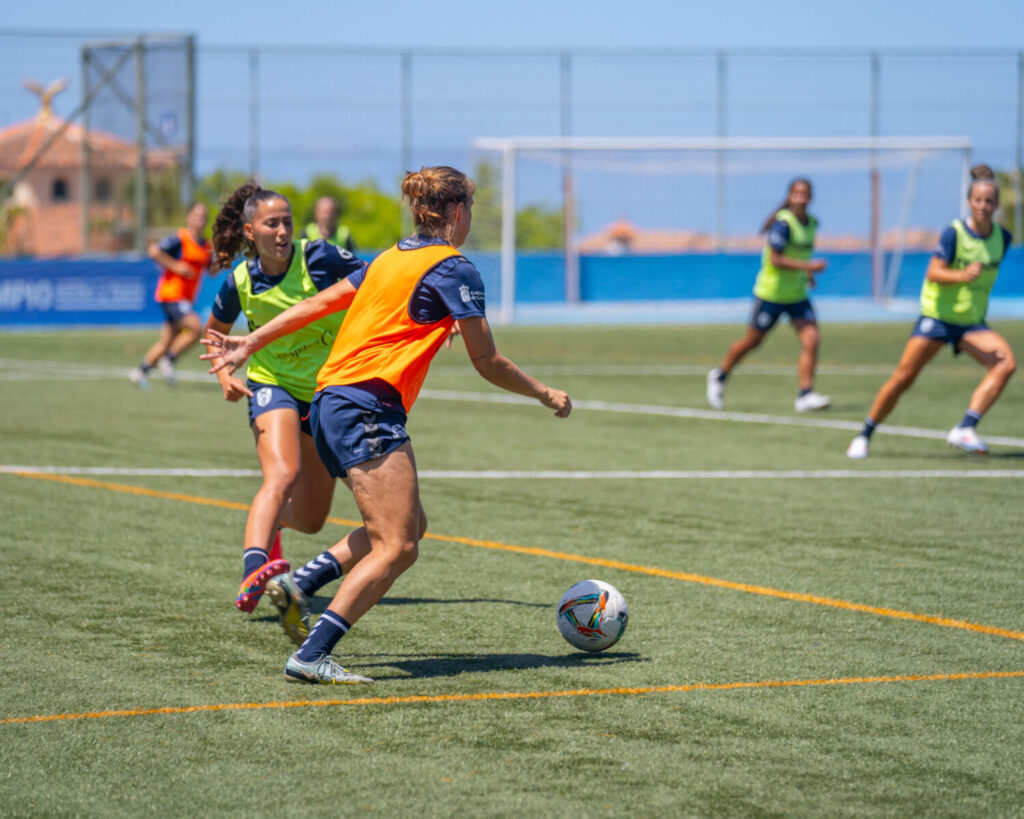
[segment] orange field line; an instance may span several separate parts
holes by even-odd
[[[0,718],[0,725],[138,716],[187,714],[204,712],[347,706],[393,705],[538,699],[611,695],[632,695],[705,691],[721,691],[865,684],[1024,678],[1023,671],[993,671],[944,674],[883,676],[781,681],[775,680],[723,683],[702,683],[641,687],[622,687],[598,689],[576,689],[553,691],[497,692],[379,697],[362,697],[349,699],[280,701],[258,703],[231,703],[145,709],[115,710],[5,718]]]
[[[727,589],[781,599],[900,619],[1024,641],[1024,632],[938,616],[922,614],[884,607],[871,606],[838,599],[725,580],[717,578],[600,558],[595,558],[534,547],[528,547],[463,537],[435,534],[428,531],[423,537],[431,540],[573,562]],[[248,504],[205,498],[83,478],[45,473],[17,472],[18,476],[104,489],[126,493],[247,511]],[[361,522],[339,518],[329,517],[326,521],[343,526],[360,526]]]

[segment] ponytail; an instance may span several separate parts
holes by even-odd
[[[801,177],[793,179],[788,185],[786,198],[780,205],[771,212],[761,227],[759,233],[767,233],[776,220],[777,213],[781,210],[789,207],[790,195],[794,187],[799,184],[807,185],[809,194],[813,195],[812,185],[809,179]]]
[[[244,225],[251,222],[259,203],[275,199],[283,199],[287,204],[287,199],[277,192],[263,188],[257,183],[251,180],[231,193],[223,203],[214,223],[212,234],[214,257],[210,272],[216,272],[229,268],[240,253],[251,257],[256,250],[244,234]]]

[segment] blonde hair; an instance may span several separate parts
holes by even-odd
[[[467,206],[475,191],[475,185],[465,174],[449,166],[422,167],[419,171],[407,173],[402,182],[401,190],[403,196],[408,202],[417,232],[427,237],[444,239],[450,243],[454,231],[455,207],[460,202]]]

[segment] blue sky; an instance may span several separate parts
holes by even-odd
[[[59,28],[127,31],[193,31],[208,45],[262,43],[338,45],[505,47],[853,47],[1024,48],[1024,3],[1019,0],[936,0],[905,2],[898,0],[820,0],[814,4],[777,0],[727,0],[692,2],[685,0],[518,0],[514,3],[483,0],[440,0],[431,4],[406,0],[365,0],[356,3],[313,0],[293,6],[276,0],[178,0],[172,4],[114,0],[83,3],[79,0],[5,4],[3,28]]]
[[[196,34],[199,44],[197,169],[201,175],[222,167],[256,173],[266,180],[303,182],[319,172],[350,180],[373,178],[387,188],[407,168],[442,163],[475,167],[468,147],[476,136],[546,136],[560,133],[558,56],[502,59],[500,49],[571,50],[579,54],[572,66],[572,132],[592,136],[713,136],[716,131],[716,71],[714,53],[696,57],[642,54],[652,49],[755,49],[774,52],[729,58],[726,132],[734,136],[865,136],[869,134],[871,77],[866,49],[916,49],[921,56],[886,58],[881,69],[880,132],[883,136],[962,135],[972,138],[976,157],[1008,169],[1014,158],[1018,74],[1015,50],[1024,48],[1024,0],[943,0],[788,3],[783,0],[631,0],[519,0],[513,4],[480,0],[364,0],[358,3],[306,0],[301,14],[278,0],[181,0],[160,4],[126,0],[7,3],[0,32],[58,30],[82,32],[81,40],[175,32]],[[20,86],[26,74],[44,82],[66,76],[70,87],[57,101],[57,112],[66,116],[80,98],[79,38],[6,38],[0,41],[0,126],[31,116],[37,104]],[[581,206],[581,227],[589,228],[622,214],[655,227],[686,222],[707,229],[696,216],[680,215],[672,194],[641,185],[602,184],[616,196],[591,215]],[[775,200],[791,168],[772,176],[736,177],[729,184],[730,227],[756,224],[767,200]],[[866,191],[831,183],[821,170],[820,206],[833,227],[857,222]],[[919,201],[928,209],[910,222],[928,224],[958,204],[947,199],[958,190],[947,172],[924,174]],[[404,155],[399,49],[416,49],[408,158]],[[218,48],[256,45],[288,49],[264,53],[259,64],[259,132],[252,131],[248,54]],[[561,194],[559,173],[539,168],[522,177],[539,202],[557,202]],[[901,209],[902,181],[895,180],[887,221]],[[713,214],[695,192],[692,205],[707,223]],[[787,50],[819,49],[821,55],[789,58]],[[591,56],[609,49],[633,49],[627,56]],[[452,59],[447,52],[467,49],[483,55]],[[361,48],[392,49],[387,55],[367,55]],[[972,50],[953,59],[949,49]]]

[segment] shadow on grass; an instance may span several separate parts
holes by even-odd
[[[396,658],[391,655],[361,655],[355,664],[361,670],[376,668],[399,669],[401,674],[376,673],[371,675],[377,680],[387,680],[418,679],[456,676],[461,674],[548,668],[582,668],[590,666],[646,661],[639,654],[632,652],[607,652],[595,653],[571,652],[563,655],[519,654],[478,654],[474,653],[439,655],[410,655]],[[386,656],[390,658],[379,662],[364,662],[375,656]]]
[[[444,605],[457,604],[492,604],[527,607],[544,609],[549,607],[553,609],[553,605],[515,600],[490,598],[454,598],[450,599],[407,597],[384,597],[375,605],[380,606],[396,606],[438,604]],[[322,614],[330,603],[331,597],[321,596],[314,598],[311,602],[310,612],[317,614]]]

